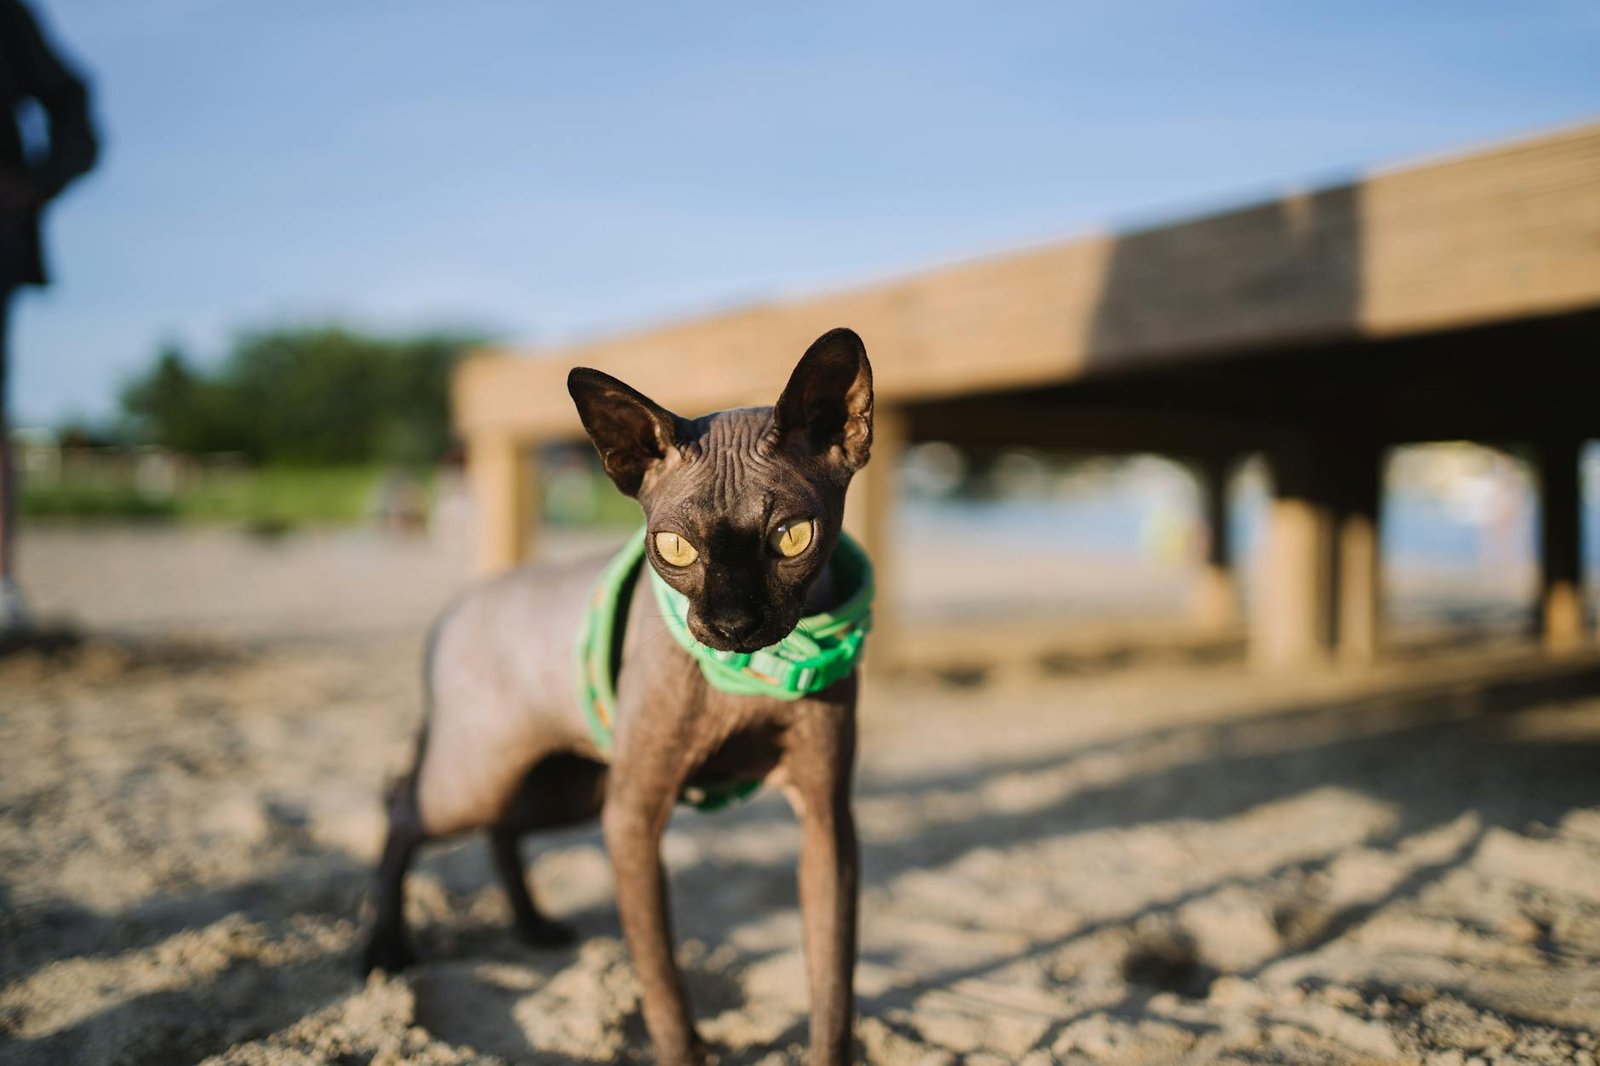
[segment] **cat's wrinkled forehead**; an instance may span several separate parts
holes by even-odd
[[[766,440],[772,428],[772,408],[746,408],[717,413],[692,422],[693,434],[679,444],[682,463],[654,486],[657,504],[676,510],[695,512],[703,516],[718,515],[740,524],[762,522],[781,496],[792,495],[799,487],[788,476],[790,464],[785,456],[775,455]]]
[[[773,423],[773,410],[770,406],[734,409],[715,413],[692,422],[693,437],[680,443],[680,449],[690,461],[708,461],[713,463],[756,462],[762,459],[761,441],[770,434]]]

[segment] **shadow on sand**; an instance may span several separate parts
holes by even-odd
[[[1559,823],[1567,811],[1596,804],[1600,742],[1583,739],[1528,739],[1515,735],[1517,714],[1600,692],[1600,665],[1583,663],[1516,678],[1428,686],[1356,699],[1294,703],[1241,718],[1174,727],[956,772],[861,785],[862,802],[975,790],[997,776],[1057,772],[1076,761],[1190,740],[1201,756],[1067,795],[1036,808],[926,823],[897,839],[874,839],[864,849],[863,888],[886,888],[909,872],[943,867],[978,849],[1016,849],[1102,830],[1178,820],[1212,822],[1319,788],[1339,788],[1389,805],[1396,813],[1393,825],[1361,846],[1389,850],[1418,833],[1473,815],[1476,829],[1446,857],[1418,865],[1379,895],[1326,909],[1280,914],[1283,949],[1237,975],[1248,979],[1288,956],[1315,951],[1398,899],[1414,897],[1465,863],[1491,828]],[[314,949],[287,965],[235,961],[208,982],[136,995],[39,1039],[11,1039],[2,1057],[15,1062],[186,1062],[279,1029],[351,991],[347,953]],[[100,915],[65,904],[15,911],[0,905],[11,982],[66,959],[145,948],[236,914],[281,933],[311,915],[353,919],[368,876],[367,868],[339,852],[311,853],[296,867],[228,888],[150,901],[118,914]],[[726,943],[731,930],[795,904],[792,856],[757,862],[705,861],[673,876],[679,937],[700,939],[708,952]],[[1030,959],[1042,960],[1111,927],[1138,927],[1230,885],[1317,872],[1344,850],[1336,849],[1273,870],[1221,879],[1036,942],[1004,960],[951,966],[859,1000],[863,1017],[909,1008],[921,995]],[[510,1060],[540,1061],[512,1014],[518,998],[510,992],[456,1005],[461,987],[434,980],[426,962],[415,978],[418,1020],[448,1041],[459,1008],[477,1013],[471,1031]],[[1158,991],[1203,998],[1217,974],[1180,941],[1146,943],[1122,962],[1128,993],[1111,1013],[1136,1016]],[[447,936],[460,961],[489,957],[533,966],[547,979],[575,962],[573,951],[533,955],[488,925],[467,923]],[[691,994],[725,1009],[739,1006],[742,971],[760,960],[744,952],[725,973],[689,967]],[[780,803],[765,802],[719,817],[740,830],[788,819]],[[607,905],[570,917],[585,937],[619,937],[615,915]],[[735,914],[707,908],[720,886],[736,881],[749,886]],[[767,1048],[719,1048],[724,1063],[757,1062]],[[440,966],[438,933],[425,927],[418,936],[424,955]],[[1045,1049],[1075,1017],[1055,1019],[1038,1046]],[[644,1039],[636,1014],[624,1024],[632,1047]],[[802,1018],[782,1041],[805,1039]],[[132,1031],[142,1034],[132,1045],[115,1043]],[[598,844],[597,833],[564,837]]]

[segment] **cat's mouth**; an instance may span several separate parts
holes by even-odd
[[[716,629],[691,616],[688,620],[688,627],[692,636],[700,643],[717,651],[747,654],[751,654],[776,644],[791,632],[794,627],[793,623],[786,626],[781,625],[764,624],[748,632],[731,633]]]
[[[716,650],[735,653],[752,654],[762,649],[777,641],[753,642],[740,642],[724,644],[711,641],[701,641]]]

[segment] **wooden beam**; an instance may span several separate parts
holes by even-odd
[[[1136,392],[1120,404],[1075,402],[1027,397],[981,396],[916,405],[907,411],[912,440],[939,440],[967,447],[1006,448],[1025,446],[1065,451],[1122,452],[1154,452],[1185,455],[1220,449],[1240,453],[1264,448],[1284,435],[1280,426],[1251,417],[1225,416],[1179,410],[1139,407]]]
[[[851,325],[866,338],[883,402],[901,404],[967,394],[1046,386],[1145,367],[1201,361],[1226,353],[1281,351],[1346,339],[1398,337],[1600,306],[1600,125],[1592,125],[1468,155],[1371,175],[1347,186],[1283,198],[1236,211],[1116,237],[1102,234],[811,299],[778,301],[606,340],[528,352],[496,351],[465,362],[455,379],[455,423],[466,435],[488,430],[539,440],[578,433],[563,379],[573,365],[597,365],[687,416],[731,405],[772,402],[794,360],[815,336],[836,325]]]
[[[1213,454],[1191,464],[1200,492],[1202,518],[1207,540],[1201,571],[1194,595],[1193,614],[1200,627],[1209,632],[1229,632],[1238,621],[1240,597],[1230,525],[1229,492],[1235,456],[1226,454]]]
[[[1378,655],[1381,640],[1382,598],[1379,519],[1381,510],[1383,457],[1380,449],[1361,442],[1346,441],[1329,448],[1328,460],[1336,465],[1340,479],[1335,503],[1335,650],[1340,662],[1347,665],[1369,665]]]
[[[899,485],[899,467],[906,440],[906,423],[903,413],[893,407],[879,407],[875,410],[871,459],[867,467],[855,475],[846,500],[845,528],[863,544],[873,562],[877,592],[873,608],[873,631],[869,640],[871,661],[893,667],[899,662],[900,619],[897,607],[899,551],[895,527]]]
[[[1333,517],[1325,502],[1304,496],[1278,494],[1269,505],[1267,540],[1263,571],[1249,628],[1250,657],[1255,664],[1274,671],[1327,662],[1332,641],[1332,577]]]
[[[1276,671],[1329,662],[1335,636],[1336,484],[1323,460],[1327,453],[1310,434],[1293,445],[1278,448],[1268,456],[1272,479],[1272,494],[1267,517],[1266,544],[1248,627],[1249,654],[1253,664]]]
[[[535,453],[518,439],[507,434],[480,433],[468,441],[467,467],[469,491],[474,505],[474,570],[480,574],[491,574],[514,566],[525,558],[531,549],[528,535],[537,524],[534,510],[538,496],[533,485]]]
[[[1545,648],[1559,655],[1577,650],[1587,641],[1581,544],[1581,492],[1580,475],[1582,440],[1574,436],[1558,436],[1541,441],[1537,446],[1537,474],[1541,509],[1540,536],[1541,590],[1540,619]]]

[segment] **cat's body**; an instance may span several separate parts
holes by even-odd
[[[572,934],[540,914],[527,889],[516,842],[528,831],[601,819],[616,875],[619,910],[640,983],[646,1022],[662,1063],[697,1062],[702,1057],[673,955],[659,840],[683,787],[695,779],[758,779],[783,790],[802,821],[800,892],[813,1001],[812,1062],[834,1064],[849,1061],[856,902],[856,844],[849,796],[854,763],[856,675],[796,700],[733,694],[716,688],[666,628],[645,573],[629,593],[609,758],[597,743],[574,686],[575,642],[604,560],[516,569],[471,591],[441,621],[430,644],[427,667],[429,712],[412,771],[390,793],[390,833],[378,874],[377,915],[362,966],[397,970],[412,961],[403,922],[403,877],[416,848],[425,840],[485,828],[523,939],[539,944],[565,943]],[[705,645],[748,652],[777,642],[805,614],[837,606],[840,590],[830,561],[842,518],[845,487],[870,447],[871,375],[859,337],[835,330],[807,351],[777,406],[724,412],[691,422],[672,415],[604,374],[575,370],[572,389],[585,423],[618,487],[639,499],[647,519],[647,562],[689,602],[688,628]]]
[[[443,837],[501,822],[506,800],[531,770],[554,754],[592,761],[603,774],[609,762],[597,747],[576,694],[572,666],[580,618],[609,555],[565,563],[521,566],[482,585],[442,618],[430,643],[427,673],[430,713],[424,755],[416,768],[416,802],[422,827],[429,837]],[[694,776],[716,777],[731,769],[781,787],[772,770],[748,761],[758,737],[780,732],[811,707],[792,702],[728,695],[711,686],[692,659],[668,635],[647,582],[636,582],[627,608],[619,689],[619,732],[624,732],[631,703],[624,695],[635,678],[646,678],[656,696],[698,706],[697,729],[705,733],[695,744],[708,752]],[[807,608],[808,614],[837,606],[825,574]]]

